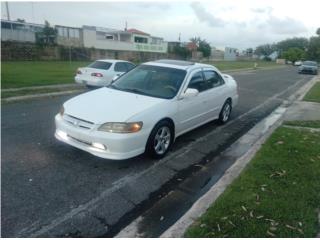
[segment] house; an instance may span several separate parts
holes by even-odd
[[[167,43],[163,39],[133,28],[127,30],[123,30],[85,25],[81,28],[59,25],[54,26],[57,31],[56,44],[69,47],[82,47],[100,49],[105,50],[126,51],[160,53],[167,53]],[[36,24],[14,21],[1,20],[1,41],[8,41],[27,42],[36,43],[36,33],[42,31],[44,25],[40,24]]]
[[[167,52],[167,42],[164,41],[163,38],[152,36],[149,34],[135,29],[121,30],[105,28],[90,26],[82,26],[83,34],[83,43],[84,47],[92,48],[90,47],[101,49],[129,51],[154,52],[165,53]]]
[[[82,47],[83,45],[83,35],[82,28],[71,27],[67,26],[55,25],[55,29],[57,30],[57,37],[56,41],[58,45],[68,46],[77,47]]]
[[[224,60],[229,61],[233,61],[237,60],[238,52],[239,51],[235,48],[227,47],[225,47],[224,58]]]
[[[223,60],[224,58],[224,51],[222,50],[220,50],[214,47],[211,47],[210,61],[211,60]]]
[[[2,20],[1,18],[1,41],[7,41],[26,42],[35,43],[36,41],[36,33],[40,31],[44,28],[44,24],[38,24],[28,23],[20,21],[16,21]]]

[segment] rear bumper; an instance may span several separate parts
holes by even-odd
[[[94,77],[90,78],[90,79],[82,77],[77,75],[76,77],[75,75],[75,82],[79,84],[85,85],[94,86],[100,87],[109,85],[112,82],[107,80]]]
[[[317,70],[315,69],[299,69],[299,71],[298,69],[299,73],[303,73],[316,74],[317,72]]]

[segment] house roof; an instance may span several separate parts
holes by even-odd
[[[129,29],[128,28],[127,32],[138,34],[143,35],[150,36],[150,34],[144,32],[133,28]]]
[[[190,50],[197,50],[197,44],[193,42],[189,42],[188,44],[187,42],[187,48]]]

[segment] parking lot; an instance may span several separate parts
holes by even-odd
[[[151,197],[150,193],[157,192],[166,183],[190,165],[195,164],[192,159],[198,157],[211,159],[221,151],[227,147],[283,102],[297,89],[313,77],[308,75],[299,75],[293,66],[282,68],[239,72],[231,74],[237,81],[239,85],[239,105],[234,109],[230,124],[222,127],[214,121],[178,138],[174,145],[172,150],[165,159],[158,161],[152,160],[143,155],[135,158],[123,161],[110,161],[95,157],[87,153],[59,142],[54,137],[54,116],[59,110],[63,102],[73,96],[67,96],[7,104],[2,106],[2,233],[4,237],[53,236],[105,236],[114,232],[113,228],[128,215],[128,219],[138,214],[141,204],[145,204]],[[221,169],[221,173],[233,163],[229,162]],[[209,141],[207,135],[216,136],[213,140]],[[190,151],[187,156],[183,155],[186,150]],[[185,159],[181,167],[181,158]]]

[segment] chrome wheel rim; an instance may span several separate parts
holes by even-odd
[[[162,126],[164,127],[159,128],[155,136],[154,141],[154,149],[157,154],[164,154],[167,150],[170,144],[171,138],[171,134],[170,129],[166,126]]]
[[[228,120],[231,110],[231,108],[230,104],[226,104],[223,110],[222,117],[223,115],[223,120],[224,122]]]

